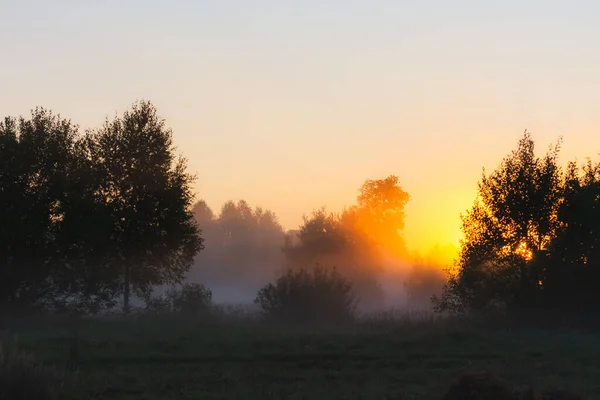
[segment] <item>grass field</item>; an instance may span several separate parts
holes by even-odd
[[[600,334],[479,328],[466,324],[427,320],[417,322],[406,318],[396,321],[388,316],[360,323],[355,326],[338,329],[284,327],[240,320],[210,323],[169,317],[145,318],[133,321],[120,318],[85,320],[80,329],[79,379],[85,389],[85,398],[144,399],[440,399],[455,377],[466,369],[489,369],[517,385],[556,386],[580,393],[591,399],[600,398]],[[46,321],[13,326],[11,333],[16,335],[20,347],[33,353],[47,364],[65,367],[68,360],[68,332],[62,323]]]

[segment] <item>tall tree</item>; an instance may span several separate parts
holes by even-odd
[[[99,189],[104,178],[98,165],[96,165],[90,151],[93,147],[89,136],[84,136],[76,141],[71,158],[63,161],[68,165],[68,174],[66,178],[66,192],[61,204],[61,217],[58,225],[55,246],[59,255],[60,268],[55,269],[52,278],[53,294],[50,300],[52,306],[65,306],[82,311],[93,312],[115,305],[115,298],[120,291],[120,285],[114,278],[112,272],[119,261],[113,254],[111,211]]]
[[[525,131],[516,150],[503,160],[500,166],[488,176],[484,172],[478,187],[478,196],[472,208],[462,218],[463,241],[458,263],[458,274],[450,279],[443,295],[436,302],[438,308],[463,310],[468,309],[481,309],[494,302],[498,302],[507,306],[521,306],[532,303],[539,293],[540,271],[539,266],[553,239],[558,225],[557,211],[561,196],[561,172],[557,162],[559,143],[540,158],[535,156],[534,143],[529,132]]]
[[[594,164],[589,160],[580,167],[574,162],[569,163],[566,173],[562,200],[558,208],[559,226],[541,267],[542,278],[543,306],[547,309],[560,310],[570,313],[582,313],[597,312],[599,303],[597,290],[600,285],[600,163]]]
[[[186,161],[183,157],[176,158],[175,151],[172,141],[172,131],[165,126],[165,121],[158,117],[156,109],[150,102],[143,101],[136,103],[120,117],[109,120],[98,130],[90,134],[89,154],[102,179],[99,185],[99,193],[110,216],[111,234],[111,255],[114,259],[115,277],[120,282],[124,298],[124,311],[128,313],[131,288],[141,295],[146,295],[154,285],[180,282],[192,264],[194,256],[203,248],[203,242],[191,209],[193,198],[191,187],[194,177],[186,172]]]
[[[327,267],[335,267],[352,281],[362,304],[377,304],[383,300],[383,292],[377,281],[377,275],[381,272],[386,256],[404,254],[405,248],[402,233],[404,225],[404,208],[410,196],[400,187],[397,176],[390,176],[379,180],[367,180],[360,189],[357,198],[357,204],[343,210],[338,214],[328,213],[323,209],[313,212],[311,216],[305,218],[299,232],[287,236],[283,251],[286,255],[288,268],[297,269],[309,267],[317,264]]]
[[[6,118],[0,125],[0,222],[0,297],[0,301],[15,303],[33,303],[48,295],[51,288],[50,279],[53,273],[61,265],[57,261],[61,258],[55,246],[58,228],[63,216],[62,207],[67,189],[67,178],[74,145],[78,132],[78,127],[43,108],[37,108],[31,112],[31,119],[19,118]]]

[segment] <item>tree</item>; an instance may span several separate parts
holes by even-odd
[[[158,116],[155,107],[149,102],[142,101],[134,104],[131,109],[111,121],[107,120],[101,128],[89,134],[87,151],[100,177],[98,192],[106,207],[111,229],[110,244],[111,251],[106,260],[113,267],[114,281],[119,282],[124,298],[124,311],[128,313],[131,288],[144,297],[156,285],[180,282],[192,264],[194,256],[203,248],[203,240],[200,236],[201,232],[194,221],[191,208],[193,199],[191,185],[195,177],[186,172],[186,161],[183,157],[176,158],[172,140],[172,132]]]
[[[212,305],[212,292],[202,284],[186,283],[180,289],[173,288],[167,292],[167,297],[171,302],[174,311],[186,314],[192,314],[207,313],[211,311]]]
[[[0,123],[0,221],[0,302],[31,304],[51,295],[51,277],[61,266],[60,262],[64,257],[55,247],[64,211],[63,207],[68,187],[68,175],[74,156],[74,147],[79,127],[43,108],[37,108],[31,112],[31,119],[9,117]]]
[[[323,208],[313,212],[311,216],[305,216],[303,224],[297,233],[288,235],[283,249],[286,256],[286,267],[297,270],[317,264],[337,268],[339,272],[352,281],[358,298],[363,306],[378,305],[383,301],[384,293],[377,280],[387,256],[404,254],[405,248],[401,233],[404,226],[404,207],[409,199],[409,195],[401,189],[395,175],[381,180],[367,180],[360,189],[356,205],[346,208],[339,214],[329,213]]]
[[[195,280],[233,287],[237,286],[240,291],[245,287],[262,285],[266,279],[270,280],[276,276],[276,270],[280,268],[282,260],[281,247],[284,235],[282,228],[273,212],[259,207],[252,208],[246,201],[242,200],[237,202],[229,201],[224,204],[218,216],[214,216],[212,210],[202,201],[198,202],[194,207],[197,223],[203,230],[206,241],[206,248],[196,259],[194,268],[190,274],[190,278]]]
[[[472,208],[462,218],[462,228],[464,235],[458,262],[458,274],[450,279],[442,297],[434,299],[438,309],[470,310],[480,310],[493,303],[500,303],[509,307],[531,305],[539,298],[541,277],[540,262],[549,248],[558,227],[557,212],[561,197],[561,172],[557,162],[560,142],[541,159],[534,155],[534,142],[526,130],[518,144],[518,148],[505,158],[499,167],[488,176],[484,173],[478,187],[478,196]]]
[[[209,225],[214,222],[215,216],[213,212],[204,200],[199,200],[194,206],[192,211],[195,220],[201,229]]]
[[[406,247],[402,236],[405,216],[404,208],[410,199],[410,195],[401,188],[398,177],[392,175],[384,179],[366,181],[361,188],[357,200],[357,205],[353,210],[357,215],[357,224],[385,251],[396,256],[406,254]]]
[[[197,315],[202,313],[206,314],[212,311],[212,291],[201,284],[195,283],[186,283],[178,287],[172,287],[164,294],[157,297],[149,297],[145,299],[146,303],[146,310],[162,313],[169,312],[180,313],[190,315]]]
[[[569,163],[563,187],[562,200],[559,205],[557,217],[559,222],[555,237],[550,245],[541,270],[542,279],[543,306],[547,309],[559,310],[570,314],[596,312],[598,304],[597,289],[600,284],[600,163],[594,164],[589,160],[580,167],[574,162]]]
[[[87,136],[79,139],[75,144],[72,159],[63,161],[69,165],[64,198],[61,203],[61,216],[54,245],[60,255],[59,259],[60,267],[55,270],[52,277],[53,296],[46,301],[47,305],[55,307],[66,307],[80,311],[95,312],[103,308],[115,306],[115,297],[120,291],[120,284],[111,276],[115,265],[119,262],[113,252],[111,211],[98,188],[101,187],[104,177],[98,165],[96,165],[89,151],[92,147]]]

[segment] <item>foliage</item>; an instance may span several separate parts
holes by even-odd
[[[441,297],[433,299],[437,309],[463,312],[485,310],[492,306],[520,312],[527,308],[562,310],[566,312],[593,310],[597,302],[594,292],[600,281],[596,265],[600,262],[597,243],[600,238],[599,210],[600,206],[600,166],[595,166],[590,162],[582,168],[570,162],[566,174],[562,172],[557,163],[559,149],[558,145],[541,158],[535,157],[533,139],[526,131],[515,150],[505,158],[499,168],[488,176],[484,174],[479,185],[479,196],[471,210],[463,218],[463,232],[465,237],[458,262],[458,273],[450,279]]]
[[[383,292],[377,281],[378,276],[389,255],[397,256],[405,253],[405,247],[401,233],[404,226],[404,207],[409,199],[409,195],[400,188],[397,177],[391,176],[380,180],[367,180],[359,191],[356,205],[346,208],[340,214],[328,213],[324,208],[315,211],[309,216],[304,216],[303,223],[298,232],[290,232],[286,237],[283,249],[286,259],[286,267],[297,270],[316,264],[338,268],[353,284],[362,305],[380,305],[383,298]]]
[[[145,300],[145,310],[156,313],[167,313],[172,312],[173,308],[171,300],[164,295],[157,296],[147,296]]]
[[[296,271],[288,270],[273,283],[270,283],[259,290],[255,302],[262,310],[267,317],[282,321],[309,323],[332,323],[345,322],[353,319],[357,303],[353,290],[352,283],[341,275],[336,269],[328,269],[318,266],[311,271],[304,269]]]
[[[574,161],[568,165],[563,192],[563,197],[558,209],[559,224],[556,235],[543,259],[542,280],[543,306],[549,309],[558,309],[568,313],[595,313],[598,306],[597,288],[600,284],[600,163],[594,164],[589,160],[580,167]]]
[[[198,313],[210,311],[212,306],[212,292],[202,284],[194,283],[185,283],[180,289],[172,288],[167,293],[167,298],[172,306],[172,311],[188,314],[198,314]]]
[[[108,223],[112,233],[109,245],[111,251],[107,261],[113,268],[112,273],[115,280],[120,282],[124,296],[124,310],[128,310],[130,285],[139,293],[146,293],[155,285],[179,282],[191,265],[194,257],[202,248],[202,238],[191,213],[192,197],[191,187],[194,177],[186,172],[186,159],[175,157],[171,130],[165,127],[165,121],[158,117],[155,107],[150,102],[138,102],[121,116],[108,121],[98,130],[89,134],[88,151],[92,162],[102,178],[98,189],[108,213]]]
[[[212,310],[212,292],[202,284],[194,283],[186,283],[178,287],[170,288],[165,294],[153,297],[149,296],[145,299],[146,305],[146,310],[161,313],[166,313],[171,312],[192,315],[208,312]]]
[[[0,197],[1,207],[0,248],[1,300],[12,305],[40,303],[44,305],[61,306],[68,304],[89,310],[112,304],[112,286],[101,279],[103,271],[102,266],[94,263],[100,253],[106,253],[107,249],[102,247],[104,238],[109,236],[104,223],[106,214],[94,193],[94,176],[90,165],[84,158],[83,146],[84,140],[79,133],[77,126],[45,109],[39,108],[32,111],[30,119],[20,118],[7,118],[0,125]]]
[[[45,109],[39,108],[32,111],[30,119],[7,117],[0,125],[0,234],[0,302],[21,303],[31,303],[44,294],[48,288],[47,279],[59,261],[53,251],[59,224],[62,215],[61,202],[64,198],[67,173],[78,128],[69,121],[65,120]]]
[[[41,107],[33,111],[30,119],[9,117],[0,123],[0,276],[0,303],[38,305],[95,312],[115,304],[115,297],[125,292],[126,307],[131,283],[140,294],[149,291],[153,285],[178,282],[190,266],[196,253],[202,249],[202,240],[191,211],[193,177],[186,172],[185,159],[175,159],[172,135],[149,102],[139,102],[119,118],[107,122],[98,130],[80,134],[77,126]]]
[[[532,303],[537,295],[540,277],[535,262],[550,243],[557,228],[557,207],[560,196],[560,170],[557,164],[558,145],[542,158],[537,158],[534,153],[534,143],[530,134],[526,131],[518,144],[518,148],[505,158],[499,167],[488,176],[484,173],[478,188],[479,195],[471,210],[462,216],[462,228],[464,235],[459,261],[459,270],[457,275],[451,278],[443,296],[435,300],[438,309],[452,309],[458,311],[483,309],[496,301],[513,309]]]
[[[400,187],[398,177],[393,175],[384,179],[376,180],[367,180],[360,189],[357,204],[352,210],[356,213],[358,218],[357,223],[385,251],[394,255],[405,255],[406,249],[402,236],[404,225],[405,214],[404,209],[410,198],[409,194]]]

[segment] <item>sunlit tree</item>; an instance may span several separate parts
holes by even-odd
[[[518,148],[502,161],[501,165],[489,175],[484,172],[478,187],[478,196],[473,207],[461,218],[464,237],[458,262],[459,273],[450,280],[443,296],[435,301],[440,309],[482,309],[494,301],[509,306],[532,304],[540,291],[541,274],[539,261],[548,250],[558,227],[557,213],[562,194],[561,171],[557,163],[559,144],[552,148],[542,157],[535,157],[534,144],[530,134],[526,131],[518,144]]]
[[[287,267],[297,270],[318,265],[337,268],[339,272],[352,280],[357,295],[363,305],[367,303],[375,304],[383,301],[383,292],[378,282],[378,275],[382,270],[386,255],[404,254],[405,249],[402,233],[404,225],[404,208],[410,197],[399,185],[397,177],[391,176],[381,180],[367,180],[360,189],[356,205],[343,209],[339,214],[327,212],[324,208],[315,211],[309,216],[305,216],[301,227],[294,237],[288,236],[284,250],[286,257]]]
[[[410,195],[401,188],[398,177],[393,175],[384,179],[374,180],[367,180],[360,189],[357,199],[357,205],[351,210],[357,214],[357,221],[359,228],[366,232],[384,251],[397,256],[406,254],[406,248],[402,233],[404,228],[405,214],[404,208],[410,199]]]

